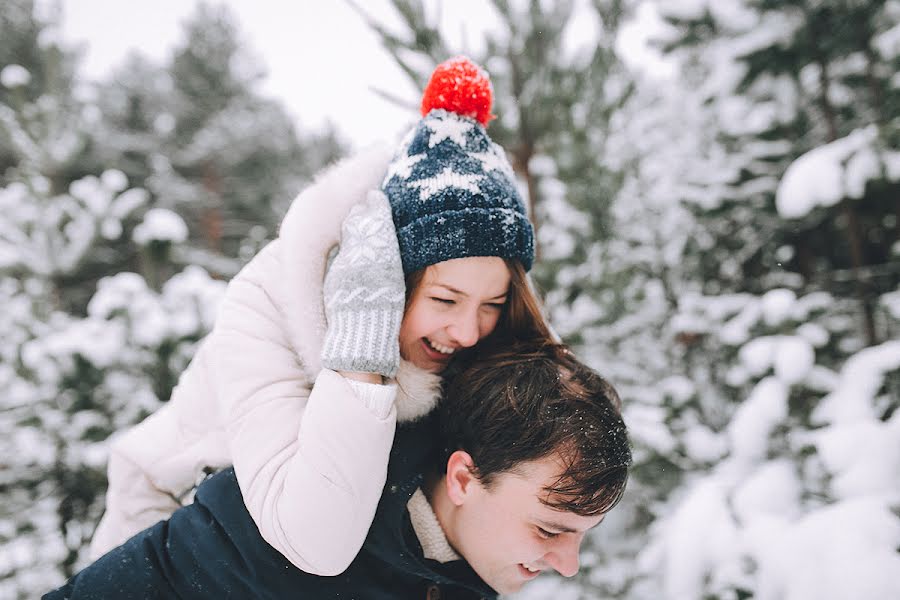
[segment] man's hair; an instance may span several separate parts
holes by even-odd
[[[625,426],[620,414],[620,400],[614,388],[594,371],[579,361],[562,345],[546,342],[525,342],[504,345],[487,344],[467,353],[445,378],[443,398],[439,410],[444,449],[444,466],[452,451],[463,450],[471,455],[475,466],[473,474],[489,489],[497,475],[515,471],[519,464],[556,455],[564,468],[557,481],[545,488],[547,493],[541,502],[553,508],[586,516],[605,514],[620,500],[626,485],[631,453]]]

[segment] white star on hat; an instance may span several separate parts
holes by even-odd
[[[511,179],[514,179],[514,174],[508,161],[506,160],[502,150],[496,144],[492,144],[492,146],[488,151],[480,153],[470,153],[470,156],[480,161],[485,171],[488,172],[492,170],[499,170]]]
[[[419,162],[427,156],[424,152],[419,154],[407,155],[397,159],[390,164],[384,181],[387,182],[395,175],[399,176],[403,179],[407,179],[411,176],[412,168]]]
[[[482,192],[476,182],[484,178],[484,175],[478,174],[462,174],[454,171],[448,166],[444,170],[433,177],[410,182],[409,185],[419,189],[420,193],[420,200],[424,201],[440,191],[447,188],[453,187],[458,188],[474,193]]]
[[[466,134],[473,127],[473,123],[465,119],[450,117],[443,118],[433,118],[427,119],[427,125],[432,132],[429,141],[429,148],[432,148],[445,139],[450,139],[462,148],[466,148]]]

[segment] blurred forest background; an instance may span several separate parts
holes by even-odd
[[[580,574],[569,581],[543,576],[520,595],[529,598],[879,599],[900,596],[900,91],[900,0],[658,0],[654,4],[668,26],[655,42],[677,66],[678,76],[665,82],[630,71],[615,50],[614,41],[640,0],[594,0],[586,5],[601,24],[598,38],[574,48],[564,39],[576,2],[492,0],[504,26],[488,35],[485,54],[471,56],[490,70],[496,93],[491,136],[508,151],[538,230],[539,255],[534,274],[557,332],[620,389],[637,460],[626,499],[587,540]],[[85,565],[87,543],[104,507],[106,439],[165,402],[199,340],[208,331],[226,281],[272,237],[290,201],[317,171],[348,151],[336,133],[299,131],[279,104],[257,93],[260,72],[244,58],[236,21],[225,7],[202,3],[185,25],[184,41],[163,65],[134,54],[103,82],[89,83],[78,78],[78,54],[52,35],[53,18],[36,15],[32,0],[0,1],[0,598],[37,598]],[[460,52],[418,2],[395,0],[391,28],[361,2],[353,5],[419,90],[436,63]]]

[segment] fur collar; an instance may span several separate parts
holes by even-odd
[[[440,398],[441,388],[441,377],[421,369],[409,362],[402,360],[396,376],[398,389],[395,404],[397,412],[397,418],[399,422],[413,421],[429,413],[437,404]]]

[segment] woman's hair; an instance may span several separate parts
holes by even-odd
[[[510,274],[510,284],[505,304],[498,325],[488,338],[511,341],[518,340],[536,340],[549,341],[553,338],[542,312],[539,301],[530,284],[524,267],[520,261],[513,259],[504,259]],[[416,290],[423,284],[426,268],[409,274],[406,279],[406,308],[407,310]]]
[[[613,508],[623,494],[631,461],[631,453],[625,425],[620,414],[620,400],[614,388],[598,374],[575,358],[568,349],[558,343],[533,343],[484,344],[451,367],[445,378],[439,417],[444,447],[443,464],[455,450],[464,450],[470,454],[474,463],[473,474],[489,489],[498,474],[514,472],[519,464],[554,456],[561,460],[562,470],[558,480],[545,488],[546,496],[541,502],[553,508],[587,516],[603,514]]]

